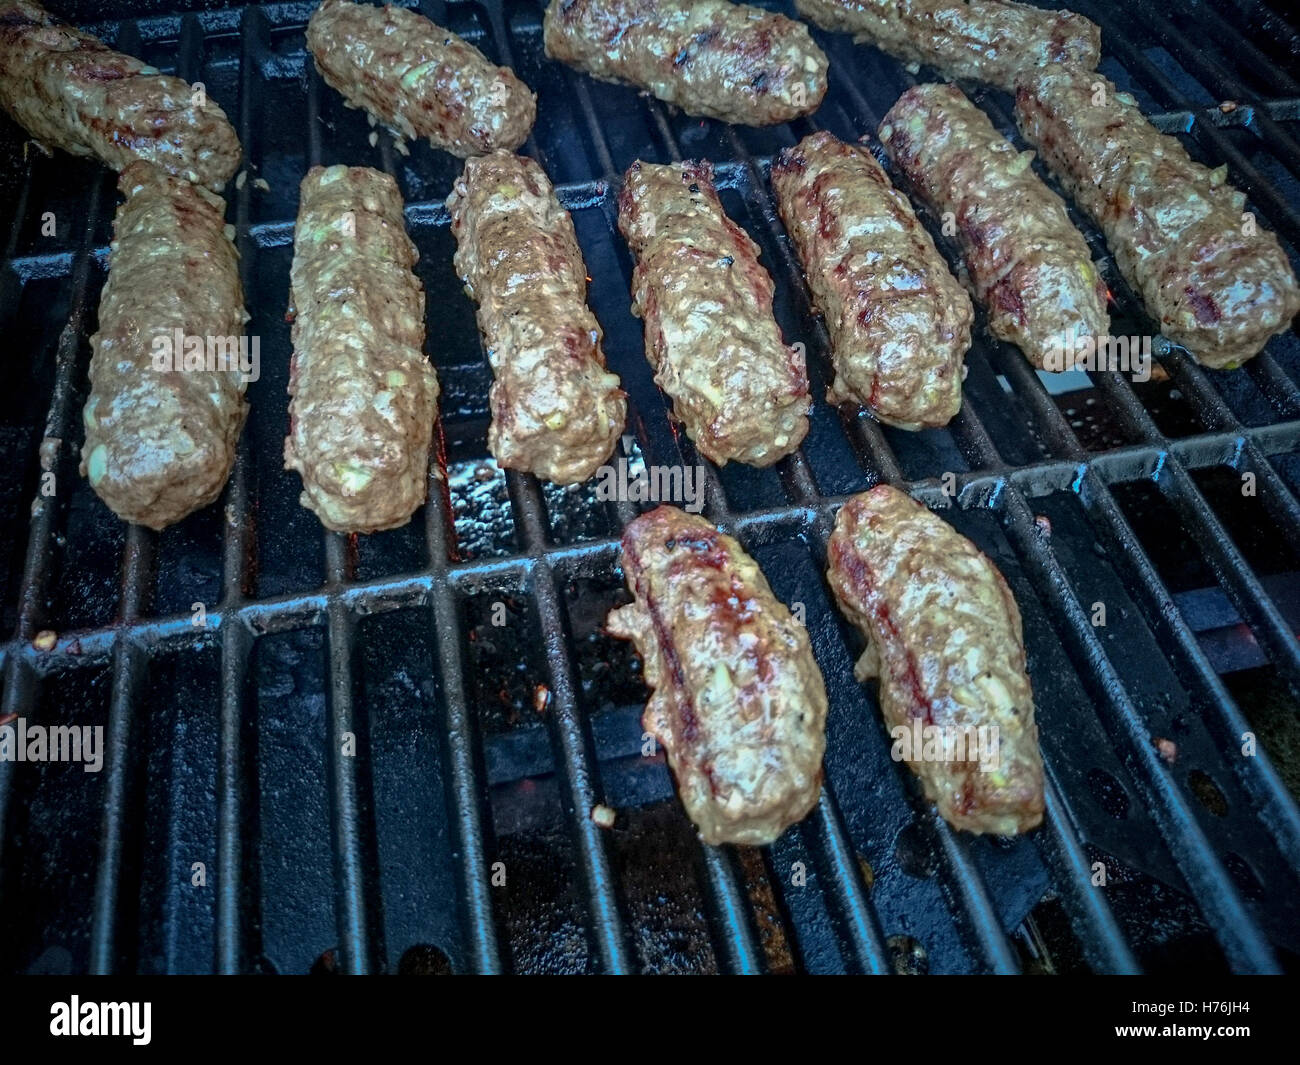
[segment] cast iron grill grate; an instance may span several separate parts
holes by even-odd
[[[498,471],[485,452],[487,374],[468,301],[454,276],[444,207],[457,161],[416,144],[407,158],[321,82],[302,54],[308,2],[159,15],[156,3],[56,5],[120,48],[205,86],[238,125],[249,179],[228,191],[262,369],[233,477],[221,502],[160,535],[118,523],[76,474],[88,358],[115,200],[112,176],[90,163],[28,151],[9,122],[0,177],[10,222],[0,300],[14,388],[0,403],[8,461],[3,472],[3,718],[105,726],[104,770],[0,761],[0,963],[10,970],[127,971],[915,971],[1126,970],[1179,963],[1260,972],[1291,966],[1300,947],[1300,828],[1292,742],[1299,685],[1300,343],[1291,331],[1239,372],[1211,374],[1174,352],[1148,383],[1101,371],[1048,390],[1019,354],[977,332],[961,415],[947,429],[908,435],[825,406],[826,343],[766,187],[770,156],[816,127],[850,139],[869,132],[915,74],[843,37],[815,34],[832,59],[831,92],[813,119],[762,131],[704,123],[543,60],[537,0],[419,5],[539,91],[539,122],[525,150],[542,161],[574,216],[610,361],[631,396],[626,459],[659,466],[703,463],[667,420],[628,307],[629,258],[614,228],[617,178],[633,159],[712,158],[728,210],[762,246],[787,339],[806,344],[817,404],[805,447],[774,470],[707,469],[706,514],[747,544],[783,600],[802,603],[832,701],[825,796],[808,820],[762,853],[702,847],[676,803],[663,759],[641,757],[640,683],[628,650],[598,632],[603,612],[619,598],[617,533],[639,508]],[[961,837],[936,818],[890,753],[873,698],[851,679],[857,644],[829,602],[822,576],[826,536],[843,497],[886,479],[936,506],[1000,564],[1022,607],[1050,782],[1044,827],[1016,842]],[[284,315],[298,180],[313,162],[378,165],[399,178],[428,296],[429,348],[443,385],[440,452],[428,503],[405,530],[352,540],[323,532],[281,465],[289,341]],[[1300,241],[1300,32],[1263,3],[1191,4],[1169,14],[1144,0],[1123,6],[1072,4],[1104,26],[1104,71],[1210,166],[1222,162],[1293,256]],[[1081,225],[1107,270],[1117,334],[1150,331],[1092,227]],[[971,94],[1009,134],[1009,99],[970,86]],[[609,832],[590,819],[599,802],[620,811]],[[1261,735],[1257,757],[1238,756],[1246,731]],[[32,643],[45,630],[59,634],[48,652]]]

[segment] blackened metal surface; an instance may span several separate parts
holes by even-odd
[[[543,162],[574,218],[610,363],[630,393],[629,431],[616,457],[630,466],[704,466],[706,514],[747,545],[784,601],[801,604],[831,699],[824,798],[807,820],[764,851],[703,848],[677,804],[661,752],[646,752],[638,715],[645,694],[635,656],[601,631],[607,609],[624,600],[616,537],[644,503],[598,499],[594,484],[561,490],[497,468],[486,451],[488,375],[442,205],[460,163],[419,143],[406,156],[319,81],[302,49],[310,3],[227,6],[181,0],[53,2],[50,7],[165,70],[203,84],[238,126],[249,176],[227,192],[261,364],[235,472],[221,501],[160,535],[122,526],[75,473],[89,353],[113,210],[112,177],[89,162],[31,151],[11,122],[0,123],[0,320],[10,353],[0,411],[0,601],[6,633],[0,720],[102,726],[105,762],[97,774],[67,763],[0,763],[0,966],[13,971],[272,972],[698,972],[1267,970],[1293,966],[1300,947],[1300,814],[1297,810],[1297,556],[1300,546],[1300,339],[1291,331],[1237,372],[1207,373],[1178,351],[1158,356],[1148,381],[1105,370],[1047,379],[977,325],[961,415],[947,429],[908,434],[826,406],[827,344],[766,187],[770,156],[817,127],[870,143],[881,116],[917,75],[847,38],[815,33],[831,59],[831,93],[813,118],[760,131],[685,118],[626,88],[599,85],[542,56],[539,0],[425,3],[419,8],[516,70],[539,94],[539,121],[525,150]],[[912,490],[986,550],[1006,575],[1023,612],[1048,774],[1047,819],[1029,839],[966,838],[939,822],[891,751],[872,692],[851,677],[858,640],[833,607],[823,578],[825,541],[842,498],[884,480]],[[428,347],[444,390],[429,502],[407,528],[351,540],[323,532],[282,464],[289,343],[285,312],[298,181],[310,164],[380,166],[399,180],[428,298]],[[726,209],[754,236],[777,283],[775,312],[788,340],[806,345],[815,404],[802,449],[772,469],[710,468],[669,422],[629,309],[630,258],[614,227],[618,178],[631,160],[713,159]],[[1262,2],[1075,4],[1103,25],[1103,71],[1208,165],[1223,164],[1294,258],[1300,231],[1300,30]],[[1152,329],[1093,230],[1077,217],[1112,287],[1114,331],[1142,337]],[[965,86],[1013,141],[1007,97]],[[616,811],[612,828],[592,820],[597,804]]]

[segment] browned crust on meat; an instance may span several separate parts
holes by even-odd
[[[874,45],[907,63],[931,65],[947,78],[985,81],[1012,92],[1018,78],[1049,65],[1068,64],[1093,71],[1100,60],[1100,28],[1089,20],[1068,10],[1053,11],[1007,0],[795,0],[799,13],[822,28],[854,34],[855,41]]]
[[[462,158],[502,149],[514,150],[526,140],[536,116],[536,95],[508,68],[494,65],[474,46],[414,11],[394,6],[379,7],[340,0],[325,0],[309,19],[306,44],[323,79],[349,101],[408,138],[427,138],[433,145]]]
[[[1033,152],[1018,152],[994,128],[987,116],[954,85],[918,85],[904,93],[883,119],[878,135],[894,163],[935,216],[951,215],[976,296],[987,309],[991,331],[998,338],[1016,344],[1035,367],[1059,372],[1073,367],[1079,350],[1078,338],[1088,337],[1099,343],[1109,334],[1106,287],[1092,261],[1087,243],[1070,221],[1063,201],[1038,178],[1030,165]]]
[[[884,484],[850,499],[840,511],[828,548],[828,580],[843,612],[868,640],[855,672],[861,681],[878,677],[880,709],[891,732],[900,726],[912,732],[914,722],[949,730],[997,727],[997,758],[984,767],[977,759],[946,760],[913,756],[909,763],[942,816],[953,826],[970,832],[1009,835],[1027,831],[1040,824],[1044,808],[1044,778],[1018,608],[1007,584],[993,563],[963,536],[904,493]]]
[[[820,791],[827,699],[806,630],[775,597],[758,567],[734,539],[724,535],[704,519],[664,505],[632,522],[623,533],[623,567],[636,602],[610,613],[607,625],[613,635],[634,641],[645,663],[645,681],[652,690],[642,724],[665,748],[684,807],[707,844],[767,845],[813,809]]]
[[[101,297],[98,330],[91,339],[90,393],[83,415],[86,431],[81,467],[99,496],[122,519],[160,530],[215,500],[224,486],[234,462],[237,441],[247,412],[244,380],[238,369],[178,369],[155,365],[156,341],[175,337],[242,337],[246,318],[238,269],[238,255],[226,231],[223,201],[207,190],[138,160],[122,171],[117,186],[127,199],[117,208],[109,274]]]
[[[1101,228],[1123,276],[1141,298],[1167,338],[1187,348],[1198,362],[1213,368],[1234,368],[1257,354],[1272,336],[1287,330],[1300,307],[1300,291],[1291,265],[1273,233],[1246,221],[1244,194],[1227,184],[1227,166],[1212,170],[1192,160],[1176,138],[1161,134],[1142,115],[1134,99],[1097,74],[1061,70],[1049,72],[1017,91],[1016,118],[1021,131],[1064,185],[1080,208]]]
[[[964,355],[970,344],[974,309],[904,197],[892,187],[882,168],[865,148],[844,143],[821,131],[782,151],[772,165],[771,180],[781,217],[803,264],[816,306],[827,322],[835,377],[827,395],[830,403],[858,402],[883,422],[908,430],[946,425],[960,408]]]
[[[754,126],[783,123],[816,110],[826,92],[828,60],[801,23],[753,6],[721,0],[693,0],[688,5],[668,0],[551,0],[543,22],[546,54],[603,80],[634,85],[691,114]]]
[[[797,449],[807,432],[810,403],[804,356],[785,344],[772,312],[773,282],[758,260],[758,247],[724,211],[714,184],[711,164],[701,162],[661,165],[637,162],[627,171],[619,199],[619,227],[637,259],[633,280],[633,312],[645,321],[645,354],[656,370],[656,382],[673,399],[673,412],[701,453],[716,464],[734,460],[757,466],[768,466]]]
[[[219,191],[240,165],[241,149],[236,134],[219,105],[205,97],[197,104],[195,90],[181,79],[163,74],[132,57],[113,51],[94,37],[57,21],[33,0],[0,0],[0,103],[36,140],[79,156],[92,156],[120,171],[137,159],[150,161],[169,173]]]
[[[489,398],[492,419],[487,439],[490,451],[502,467],[523,470],[561,485],[587,481],[609,457],[625,423],[626,401],[617,376],[606,369],[601,328],[586,304],[586,269],[569,214],[561,206],[545,173],[535,161],[501,151],[469,160],[447,203],[458,247],[454,266],[478,304],[477,319],[494,378]]]

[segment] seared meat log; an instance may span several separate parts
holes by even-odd
[[[501,467],[527,471],[562,485],[587,480],[608,458],[624,426],[627,404],[617,376],[606,369],[599,325],[586,303],[586,270],[570,216],[560,205],[545,173],[535,161],[502,151],[469,160],[447,203],[458,246],[454,266],[478,305],[478,323],[495,379],[490,392],[489,449]]]
[[[0,0],[0,105],[40,143],[81,156],[94,156],[118,171],[139,159],[150,161],[169,173],[219,191],[240,165],[241,150],[237,135],[220,107],[180,78],[165,75],[135,58],[114,51],[94,37],[57,21],[34,0]]]
[[[1103,231],[1121,272],[1169,339],[1187,348],[1198,362],[1213,368],[1234,368],[1257,354],[1272,335],[1286,331],[1300,306],[1295,274],[1275,236],[1244,215],[1245,195],[1227,184],[1227,166],[1212,170],[1192,160],[1177,139],[1162,134],[1143,117],[1134,99],[1097,74],[1061,70],[1049,72],[1016,92],[1016,118],[1023,136],[1032,143],[1078,204]]]
[[[830,334],[834,379],[827,396],[830,403],[859,402],[884,423],[907,429],[944,426],[960,409],[964,354],[969,347],[973,308],[904,196],[894,190],[882,168],[865,148],[841,142],[821,131],[782,151],[772,165],[771,179],[781,216],[804,266],[813,298]]]
[[[379,7],[340,0],[325,0],[308,21],[307,42],[321,76],[353,106],[361,108],[407,138],[426,138],[435,146],[462,158],[521,146],[532,127],[536,112],[536,97],[510,69],[494,65],[475,47],[415,12],[396,6]]]
[[[879,701],[888,728],[939,812],[955,828],[1004,836],[1027,831],[1041,823],[1044,806],[1043,772],[1019,611],[1004,578],[986,555],[925,507],[891,486],[882,485],[850,499],[840,511],[828,547],[828,579],[841,609],[868,642],[854,672],[860,681],[879,678]]]
[[[1092,71],[1100,60],[1100,28],[1089,20],[1067,10],[1052,11],[1008,0],[796,0],[797,12],[824,29],[852,33],[856,42],[871,44],[909,64],[928,64],[948,78],[981,80],[1013,93],[1017,79],[1047,65],[1068,64]]]
[[[765,467],[795,450],[807,433],[810,402],[804,357],[785,343],[772,313],[773,281],[758,261],[758,246],[725,214],[714,185],[712,167],[707,162],[660,165],[637,162],[628,170],[619,199],[619,227],[637,258],[633,279],[633,313],[645,319],[645,353],[656,370],[656,381],[673,400],[673,412],[703,455],[719,465],[732,460]]]
[[[775,597],[758,567],[733,538],[723,535],[706,520],[666,505],[633,520],[622,535],[623,569],[636,602],[611,612],[607,624],[610,634],[634,641],[645,663],[645,680],[651,691],[642,726],[663,744],[684,806],[706,844],[766,845],[812,810],[820,792],[827,698],[806,630]]]
[[[85,440],[80,468],[98,494],[122,519],[160,530],[215,500],[228,479],[247,408],[238,350],[246,320],[236,251],[226,232],[223,200],[202,187],[165,173],[149,163],[137,161],[124,168],[117,185],[126,198],[116,212],[108,278],[101,297],[98,332],[91,338],[90,394],[84,410]],[[195,341],[203,347],[202,359],[196,358]]]
[[[883,120],[878,134],[891,158],[935,215],[951,214],[975,293],[988,310],[990,330],[999,338],[1017,345],[1035,367],[1058,372],[1072,367],[1079,349],[1076,338],[1089,337],[1100,343],[1109,333],[1105,285],[1093,264],[1086,241],[1070,221],[1063,202],[1033,173],[1031,152],[1018,152],[996,131],[987,116],[954,85],[918,85],[904,93]]]
[[[404,525],[426,497],[428,463],[439,390],[436,376],[424,354],[424,292],[412,269],[419,255],[404,230],[402,197],[392,177],[366,167],[313,167],[301,183],[291,274],[292,358],[290,373],[290,432],[285,445],[286,468],[299,471],[303,480],[302,504],[316,512],[325,526],[339,532],[370,532]]]
[[[756,7],[722,0],[694,0],[686,5],[668,0],[551,0],[543,22],[546,54],[604,81],[631,84],[688,113],[738,124],[759,126],[783,123],[816,110],[826,92],[828,60],[801,23]]]

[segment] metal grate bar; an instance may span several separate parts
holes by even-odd
[[[135,709],[147,670],[147,655],[124,635],[118,639],[113,652],[112,685],[104,754],[107,771],[94,892],[89,971],[95,975],[111,973],[117,967],[118,955],[116,938],[117,910],[122,877],[123,832],[132,772],[130,741]],[[147,589],[157,535],[137,525],[128,526],[122,593],[121,620],[128,623],[138,618],[148,596]]]
[[[994,473],[982,471],[955,474],[959,492],[964,498],[985,498],[1010,481],[1032,498],[1070,487],[1082,472],[1091,472],[1105,484],[1124,483],[1150,470],[1163,452],[1148,446],[1136,445],[1093,455],[1083,465],[1056,459]],[[284,632],[322,621],[327,606],[328,592],[290,593],[248,603],[227,615],[209,613],[209,621],[218,627],[223,623],[238,620],[265,634]],[[376,613],[429,604],[432,592],[433,576],[422,572],[353,582],[340,589],[337,595],[354,611]],[[74,669],[111,650],[113,627],[70,630],[60,635],[52,652],[36,651],[23,641],[11,640],[5,653],[37,664],[41,674],[64,668]],[[531,570],[529,560],[515,554],[476,562],[457,562],[448,569],[447,580],[456,588],[490,587]],[[1240,435],[1217,433],[1172,442],[1168,453],[1179,454],[1187,470],[1221,466],[1239,452]],[[735,515],[733,526],[743,531],[804,520],[808,511],[833,514],[851,495],[822,496],[815,504],[770,506]],[[185,645],[200,639],[188,615],[169,615],[128,625],[132,635],[152,648]],[[617,560],[619,540],[613,536],[544,550],[553,566],[600,558]],[[1248,430],[1267,454],[1292,451],[1300,440],[1300,427],[1284,424]],[[934,479],[900,480],[912,495],[935,506],[942,506],[945,495]]]
[[[708,901],[716,923],[725,929],[726,933],[716,937],[715,948],[729,973],[754,976],[764,971],[764,956],[753,927],[753,916],[749,901],[741,885],[742,879],[734,849],[712,847],[701,844]]]
[[[448,493],[442,422],[438,416],[430,462],[428,498],[425,508],[425,534],[431,580],[427,591],[432,603],[433,635],[437,648],[443,696],[445,730],[441,737],[443,760],[449,773],[445,796],[454,811],[456,836],[462,856],[460,885],[462,934],[471,972],[497,974],[502,968],[493,908],[488,852],[491,815],[477,723],[466,699],[464,655],[460,637],[461,624],[459,607],[449,579],[448,562],[454,558],[454,517]],[[393,140],[381,136],[379,143],[383,171],[398,178]],[[313,73],[311,79],[319,87],[319,76]]]
[[[111,692],[105,747],[107,772],[93,902],[89,971],[97,975],[113,972],[119,960],[116,939],[117,912],[122,876],[123,831],[132,775],[130,740],[136,706],[148,667],[148,656],[123,632],[113,647]],[[127,526],[119,620],[124,626],[136,621],[147,606],[158,536],[138,525]],[[195,16],[189,15],[181,19],[178,74],[193,83],[201,65],[202,32]],[[119,46],[131,52],[139,49],[139,25],[131,21],[123,29]]]
[[[363,974],[371,970],[370,941],[366,921],[366,896],[361,849],[362,829],[356,773],[357,757],[343,754],[345,742],[356,743],[358,756],[365,756],[358,741],[354,709],[354,686],[352,666],[356,642],[355,619],[338,597],[331,595],[327,612],[329,657],[328,744],[327,762],[332,814],[332,833],[336,879],[336,913],[339,926],[341,965],[347,973]],[[352,567],[349,560],[350,538],[327,531],[324,535],[327,577],[331,590],[349,579]]]
[[[36,707],[39,682],[37,654],[30,644],[45,620],[52,545],[60,518],[58,496],[45,496],[38,488],[33,498],[21,586],[19,592],[17,626],[5,663],[5,685],[0,718],[31,714]],[[95,230],[98,225],[107,177],[102,177],[87,196],[86,221],[69,281],[73,293],[70,316],[56,343],[54,389],[44,428],[43,441],[66,440],[76,412],[71,408],[77,388],[80,341],[86,320]],[[4,760],[0,762],[0,853],[7,839],[8,813],[15,762]],[[60,445],[55,452],[54,473],[64,484],[77,476],[76,468]],[[10,246],[14,246],[22,215],[16,216]],[[30,168],[24,186],[31,186]],[[0,876],[5,865],[0,861]]]
[[[1138,974],[1141,969],[1103,894],[1093,887],[1091,864],[1083,849],[1078,828],[1073,825],[1050,765],[1046,765],[1045,781],[1045,824],[1048,831],[1039,835],[1040,849],[1054,870],[1054,881],[1062,895],[1072,928],[1088,962],[1097,973]]]
[[[507,471],[511,503],[525,548],[533,558],[532,593],[544,636],[551,699],[547,715],[557,756],[557,765],[567,786],[569,814],[593,923],[591,931],[605,973],[630,973],[634,967],[622,919],[603,832],[592,819],[593,808],[602,802],[590,729],[578,710],[565,620],[554,575],[545,557],[545,512],[535,478]]]
[[[446,493],[446,474],[440,451],[430,470],[430,504],[425,508],[426,533],[432,577],[433,630],[437,646],[445,726],[443,743],[449,778],[447,788],[455,814],[455,830],[460,854],[460,887],[463,905],[463,931],[472,971],[483,973],[501,972],[501,962],[493,911],[486,834],[492,824],[487,805],[486,775],[481,764],[482,758],[475,717],[467,704],[458,612],[453,587],[448,578],[448,560],[452,553],[447,531],[453,527],[450,502]]]
[[[828,885],[826,891],[839,914],[860,971],[872,974],[893,972],[890,954],[875,907],[871,902],[854,849],[834,795],[832,785],[828,780],[823,782],[822,794],[815,814],[809,819],[819,842],[821,860],[826,869]]]
[[[251,629],[237,617],[222,626],[220,658],[221,684],[218,733],[217,800],[216,924],[214,970],[222,974],[239,973],[243,963],[242,832],[243,782],[241,736],[253,639]],[[253,520],[248,485],[251,465],[247,435],[241,432],[234,470],[227,488],[224,506],[221,614],[235,613],[244,603],[252,582],[252,552],[255,538],[249,535]],[[261,84],[256,56],[269,35],[261,9],[249,5],[240,12],[239,138],[250,160],[257,154],[254,139],[254,101]],[[246,294],[253,289],[256,248],[249,233],[251,186],[247,183],[235,192],[236,243],[240,256],[241,284]]]
[[[322,529],[327,573],[326,611],[329,653],[329,689],[326,743],[332,830],[331,834],[335,875],[335,904],[342,967],[349,973],[367,973],[370,965],[358,823],[358,801],[354,759],[342,754],[345,738],[356,734],[353,719],[353,685],[351,664],[355,638],[354,621],[336,590],[349,581],[353,567],[348,558],[349,546],[344,536]],[[322,164],[320,90],[319,77],[307,77],[308,167]]]
[[[1176,455],[1188,470],[1222,465],[1239,452],[1242,436],[1254,442],[1265,455],[1290,452],[1300,446],[1300,422],[1246,428],[1243,433],[1215,432],[1169,441],[1165,450],[1140,443],[1093,454],[1080,464],[1055,457],[995,474],[981,470],[955,474],[960,496],[983,499],[1007,482],[1017,486],[1031,498],[1070,487],[1085,470],[1105,484],[1124,483],[1146,475],[1162,453]],[[285,632],[323,621],[329,597],[323,590],[251,599],[232,609],[208,612],[209,624],[218,628],[238,621],[262,635]],[[428,605],[434,596],[435,575],[424,571],[358,580],[341,587],[336,594],[355,612],[376,613]],[[12,637],[4,650],[8,658],[30,662],[42,674],[58,669],[74,669],[109,653],[117,630],[110,626],[64,631],[50,652],[37,652],[28,641]],[[453,588],[495,587],[503,580],[516,582],[532,569],[528,556],[511,555],[449,563],[444,580]],[[761,507],[733,516],[732,527],[741,530],[802,521],[809,511],[833,514],[853,493],[820,497],[815,503]],[[142,620],[128,627],[132,637],[153,648],[185,645],[201,638],[187,613]],[[620,540],[610,535],[567,545],[546,545],[543,553],[554,567],[596,558],[617,561]],[[912,495],[935,506],[943,506],[945,497],[934,478],[911,480],[901,476],[895,481]]]

